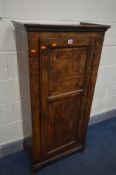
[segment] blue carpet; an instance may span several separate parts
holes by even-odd
[[[116,175],[116,117],[111,119],[110,119],[94,125],[90,126],[88,132],[87,141],[87,145],[84,152],[80,152],[73,154],[50,165],[40,170],[35,174],[38,175]],[[25,155],[23,151],[22,151],[20,152],[19,152],[1,159],[0,160],[0,175],[30,175],[33,173],[31,173],[29,165]]]

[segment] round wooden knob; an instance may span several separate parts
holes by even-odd
[[[50,44],[53,46],[51,47],[56,47],[58,45],[55,43]]]
[[[35,49],[31,49],[31,53],[36,53],[38,51]]]
[[[44,50],[48,48],[44,45],[42,46],[41,47],[42,50]]]

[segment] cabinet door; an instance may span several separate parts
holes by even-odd
[[[83,38],[81,37],[77,39],[69,39],[65,38],[41,40],[40,45],[40,67],[41,97],[41,153],[43,158],[50,157],[68,150],[77,147],[81,144],[81,134],[80,134],[82,119],[84,123],[84,118],[82,115],[84,109],[83,104],[83,100],[87,99],[86,95],[88,91],[91,70],[94,50],[94,39],[90,39],[87,37]]]

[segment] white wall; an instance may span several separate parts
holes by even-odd
[[[11,20],[35,20],[48,21],[52,20],[65,21],[63,20],[72,21],[83,21],[101,23],[111,25],[111,28],[106,34],[102,55],[97,83],[92,109],[91,115],[97,114],[106,111],[116,108],[116,0],[40,0],[0,0],[0,15],[3,19],[3,21],[0,21],[0,145],[10,142],[17,140],[23,137],[20,99],[19,87],[17,66],[17,62],[16,49],[14,29]]]

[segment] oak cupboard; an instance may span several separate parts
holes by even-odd
[[[32,163],[33,170],[44,166],[53,161],[80,150],[84,149],[88,124],[92,102],[100,58],[105,32],[110,26],[104,25],[81,23],[78,25],[74,25],[36,24],[31,24],[27,23],[25,24],[17,22],[13,22],[15,26],[18,62],[22,108],[24,136],[24,147],[27,152]]]

